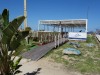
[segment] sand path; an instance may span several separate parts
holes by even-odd
[[[52,62],[45,58],[43,58],[37,61],[28,61],[25,59],[22,60],[21,63],[22,64],[24,65],[19,69],[23,72],[19,74],[16,75],[23,75],[27,73],[31,73],[28,75],[82,75],[79,73],[70,71],[63,66],[63,65],[58,63]],[[33,72],[34,72],[34,74],[30,74]],[[39,69],[38,73],[37,70],[37,69]]]

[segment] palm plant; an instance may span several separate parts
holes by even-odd
[[[20,25],[21,25],[25,18],[24,16],[21,16],[14,19],[13,21],[9,22],[9,11],[6,9],[4,9],[2,15],[0,15],[0,75],[14,75],[22,71],[18,70],[22,65],[19,65],[19,63],[22,57],[21,56],[18,60],[14,61],[16,56],[15,55],[13,59],[11,58],[16,51],[16,50],[20,44],[21,40],[25,38],[29,33],[29,31],[19,31],[18,29]],[[7,52],[11,51],[10,52],[10,53]]]

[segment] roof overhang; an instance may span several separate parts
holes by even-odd
[[[86,25],[87,21],[86,23],[87,19],[75,19],[73,20],[41,20],[40,19],[39,24],[44,25],[51,25],[60,26],[73,27],[71,26],[76,27],[86,27]]]

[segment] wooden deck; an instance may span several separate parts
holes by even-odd
[[[100,43],[100,35],[96,35],[96,37]]]
[[[21,56],[25,58],[30,59],[34,61],[36,61],[40,59],[42,57],[48,52],[54,48],[55,48],[55,45],[57,46],[58,44],[57,45],[58,41],[56,41],[56,45],[55,42],[52,42],[45,45],[40,46],[29,51],[22,54]],[[59,44],[60,44],[64,43],[67,39],[64,38],[59,40]]]

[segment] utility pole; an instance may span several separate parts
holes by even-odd
[[[24,14],[25,18],[24,23],[24,31],[27,26],[27,5],[26,0],[24,0]],[[25,38],[27,43],[28,45],[28,36]]]
[[[24,14],[25,18],[24,23],[24,30],[27,26],[27,7],[26,9],[27,5],[26,0],[24,0]]]

